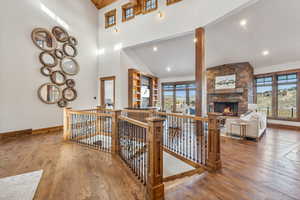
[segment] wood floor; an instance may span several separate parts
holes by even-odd
[[[143,188],[133,177],[130,172],[117,157],[70,143],[62,143],[62,136],[58,133],[23,137],[16,139],[7,139],[0,142],[0,178],[37,170],[44,169],[44,173],[35,198],[39,200],[139,200],[144,199]],[[300,133],[292,131],[268,129],[267,134],[257,143],[250,141],[240,141],[226,138],[222,138],[222,154],[223,168],[221,172],[213,174],[207,173],[167,183],[165,195],[167,200],[221,200],[240,200],[244,199],[255,200],[289,200],[300,199],[300,151]]]

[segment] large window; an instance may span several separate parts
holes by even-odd
[[[134,18],[135,16],[135,10],[136,10],[134,6],[130,3],[128,3],[122,6],[122,21],[124,22]]]
[[[265,75],[260,75],[255,79],[256,91],[256,102],[258,107],[258,111],[266,113],[269,118],[275,119],[299,120],[298,113],[299,108],[297,103],[299,94],[298,93],[298,72],[291,72],[287,73],[281,72],[280,73],[276,73]]]
[[[183,82],[163,83],[162,86],[162,104],[163,110],[165,110],[171,112],[187,112],[187,111],[191,114],[195,114],[195,100],[196,90],[194,82],[189,81],[187,82]]]
[[[105,14],[105,28],[108,28],[116,25],[116,9],[110,11],[106,13]]]
[[[143,0],[143,13],[146,13],[156,10],[158,6],[158,4],[157,0]]]

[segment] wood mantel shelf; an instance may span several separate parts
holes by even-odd
[[[208,90],[208,94],[210,95],[225,94],[240,94],[244,92],[244,88],[236,88],[234,89],[221,89],[217,90],[213,89]]]

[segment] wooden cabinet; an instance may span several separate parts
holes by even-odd
[[[152,107],[156,107],[159,99],[158,98],[158,78],[151,75],[146,74],[135,69],[129,69],[128,72],[128,107],[131,108],[139,108]],[[145,97],[145,94],[141,94],[144,93],[148,93],[149,91],[149,97]]]

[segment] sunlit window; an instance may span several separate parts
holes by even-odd
[[[110,11],[105,14],[105,28],[108,28],[113,26],[116,25],[116,9],[115,9],[111,11]]]

